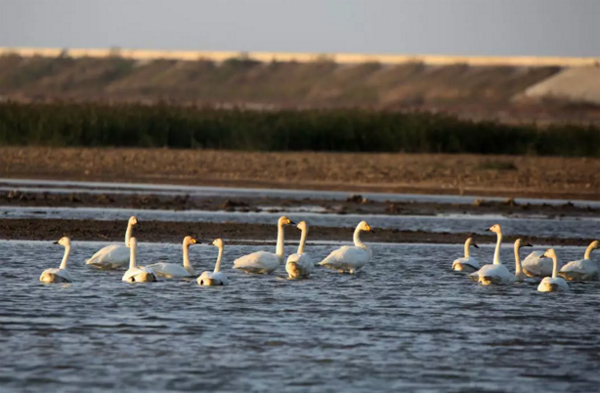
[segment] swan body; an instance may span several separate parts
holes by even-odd
[[[479,248],[477,244],[474,243],[472,237],[469,237],[466,241],[464,247],[464,251],[465,255],[463,258],[459,258],[453,261],[452,269],[456,271],[471,272],[477,271],[480,267],[479,261],[475,258],[470,256],[470,252],[469,250],[470,246],[477,248]]]
[[[109,245],[104,247],[95,253],[91,258],[86,261],[86,264],[102,269],[116,269],[126,267],[129,262],[130,256],[129,243],[133,230],[133,226],[138,225],[137,217],[133,216],[129,219],[126,232],[124,245],[119,244]]]
[[[290,279],[295,279],[308,278],[311,274],[314,268],[314,264],[309,255],[304,252],[305,243],[308,232],[308,224],[304,221],[302,221],[296,226],[302,231],[299,246],[297,252],[289,256],[286,262],[286,271]]]
[[[152,269],[155,274],[156,275],[163,278],[174,278],[195,277],[197,274],[191,264],[189,258],[189,247],[194,244],[197,244],[197,240],[190,236],[186,236],[183,240],[182,249],[183,261],[183,265],[162,262],[149,265],[145,267]]]
[[[206,286],[222,286],[228,284],[228,277],[223,273],[220,270],[224,247],[223,239],[215,239],[212,244],[217,247],[218,247],[219,251],[214,271],[213,272],[205,271],[198,277],[197,282],[199,285]]]
[[[129,242],[130,254],[130,261],[129,268],[122,277],[122,281],[133,283],[138,282],[153,282],[157,281],[156,275],[154,273],[150,268],[139,266],[138,267],[136,262],[137,246],[137,242],[135,237],[131,237]]]
[[[548,259],[543,257],[545,251],[533,251],[524,259],[522,263],[523,271],[528,277],[546,277],[552,275],[552,261]]]
[[[353,246],[344,246],[332,252],[323,260],[318,264],[320,265],[342,273],[347,273],[354,274],[363,267],[370,259],[372,255],[372,251],[361,241],[360,236],[361,231],[365,231],[374,232],[366,221],[361,221],[357,226],[354,232],[353,240],[355,245]]]
[[[569,287],[566,281],[562,277],[557,277],[558,263],[556,254],[554,249],[548,249],[543,255],[544,258],[551,258],[553,262],[553,266],[552,277],[544,277],[538,286],[538,291],[543,292],[550,292],[569,291]]]
[[[43,271],[39,278],[40,282],[49,283],[68,283],[73,281],[70,274],[66,268],[67,262],[70,252],[70,239],[67,237],[63,237],[58,241],[53,244],[59,244],[65,247],[65,251],[60,265],[58,269],[54,268],[50,268]]]
[[[516,279],[515,275],[511,274],[505,266],[500,263],[500,248],[502,240],[501,226],[497,224],[487,230],[497,233],[497,241],[494,256],[493,264],[486,264],[477,271],[468,275],[472,280],[480,283],[483,285],[505,285],[513,283]]]
[[[585,281],[594,281],[599,279],[600,273],[597,263],[590,259],[592,250],[599,248],[600,242],[596,239],[587,247],[583,259],[569,262],[562,267],[558,273],[563,278],[568,281],[580,282]]]
[[[286,217],[283,216],[278,219],[278,233],[276,249],[275,253],[260,251],[243,256],[235,260],[234,263],[233,268],[249,273],[260,274],[269,274],[278,268],[283,263],[284,257],[284,226],[294,223]]]

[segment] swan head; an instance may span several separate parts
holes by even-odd
[[[282,226],[283,225],[291,225],[295,224],[295,223],[285,216],[281,216],[278,221],[278,225]]]
[[[523,242],[521,238],[518,238],[515,242],[515,246],[518,250],[519,249],[523,247],[533,247],[532,244]]]
[[[499,224],[495,224],[486,231],[488,231],[493,232],[497,234],[501,233],[501,228]]]
[[[185,246],[189,246],[195,244],[197,244],[197,240],[191,236],[186,236],[183,241],[183,243]]]
[[[357,228],[361,230],[361,231],[365,231],[373,233],[375,233],[371,228],[369,224],[365,221],[361,221],[358,225]]]
[[[600,248],[600,241],[596,240],[595,240],[588,246],[592,249],[596,249]]]
[[[552,248],[547,250],[546,250],[542,257],[543,258],[556,258],[556,254],[554,249]]]
[[[297,225],[296,227],[301,230],[306,231],[308,228],[308,226],[306,222],[304,221],[300,221]]]
[[[134,225],[138,224],[138,220],[135,216],[131,216],[129,220],[128,221],[129,224],[133,226]]]
[[[219,248],[223,248],[224,244],[222,239],[220,238],[216,238],[212,243],[213,246],[215,246]]]
[[[65,236],[66,237],[63,237],[57,241],[56,241],[52,244],[58,244],[66,247],[69,246],[70,246],[70,238]]]
[[[475,248],[479,248],[479,246],[474,242],[472,237],[469,237],[467,240],[467,241],[469,244],[469,246],[471,246]]]

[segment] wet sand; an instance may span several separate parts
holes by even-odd
[[[289,189],[339,190],[353,193],[368,192],[395,192],[425,194],[441,194],[600,200],[600,158],[574,158],[518,156],[415,154],[281,152],[254,152],[202,150],[148,149],[0,147],[0,177],[17,178],[197,185],[202,186],[255,187]]]
[[[195,223],[152,221],[142,221],[135,229],[135,235],[140,241],[177,243],[181,241],[185,235],[192,235],[202,242],[209,242],[218,237],[226,239],[228,243],[235,244],[245,243],[249,240],[260,240],[267,244],[275,244],[276,230],[275,225],[223,223]],[[0,220],[0,232],[3,238],[18,240],[56,240],[63,236],[69,236],[74,241],[112,241],[119,242],[124,240],[124,223],[120,221],[94,221],[50,219],[44,220],[12,219],[10,220]],[[392,229],[375,229],[375,233],[365,233],[362,237],[364,242],[423,243],[463,243],[470,233],[436,233],[417,231],[403,231]],[[312,239],[351,243],[353,228],[336,228],[311,226],[308,245]],[[569,245],[586,246],[590,239],[574,239],[521,237],[526,241],[536,245]],[[301,232],[289,226],[286,230],[288,244],[297,244]],[[474,238],[479,243],[495,243],[495,236],[479,235]],[[516,239],[512,236],[504,236],[505,241],[510,242]]]

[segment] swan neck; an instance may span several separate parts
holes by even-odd
[[[66,269],[67,265],[67,261],[70,253],[70,245],[66,245],[68,246],[65,246],[65,249],[62,261],[61,262],[59,269]]]
[[[128,223],[128,224],[125,236],[125,243],[126,247],[129,247],[129,243],[132,236],[133,225],[130,223]]]
[[[362,242],[360,237],[361,229],[358,227],[357,227],[354,232],[353,239],[355,246],[363,248],[366,248],[366,245]]]
[[[557,258],[556,256],[552,257],[553,263],[553,265],[552,278],[555,279],[557,278],[558,262]]]
[[[303,254],[308,230],[306,229],[302,229],[300,241],[297,253],[299,254]]]
[[[493,264],[501,264],[500,259],[500,250],[502,239],[502,234],[503,233],[499,232],[497,234],[497,242],[495,250]]]
[[[279,258],[282,262],[284,258],[284,231],[283,224],[278,224],[278,233],[277,237],[276,254]]]
[[[593,249],[593,243],[591,243],[586,249],[584,256],[584,259],[590,259],[591,253]]]
[[[220,246],[218,248],[218,255],[214,271],[214,273],[216,273],[220,272],[221,260],[222,260],[223,252],[223,248],[224,247]]]
[[[137,246],[132,245],[130,248],[130,260],[129,269],[135,269],[137,265],[136,264]]]
[[[191,266],[189,258],[189,246],[190,245],[184,244],[182,248],[183,254],[183,266],[186,267],[186,268]]]
[[[471,238],[467,239],[464,245],[464,252],[465,258],[470,258],[470,250],[469,250],[471,242]]]
[[[515,244],[514,248],[515,260],[515,275],[518,276],[522,273],[522,266],[519,253],[519,248],[518,244]]]

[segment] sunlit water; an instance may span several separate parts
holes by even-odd
[[[460,245],[375,245],[375,257],[358,276],[343,275],[319,268],[310,280],[286,281],[283,267],[271,276],[242,275],[229,269],[234,258],[262,247],[226,245],[224,266],[230,277],[230,286],[214,288],[200,287],[193,281],[175,281],[133,285],[121,282],[122,271],[99,271],[82,264],[100,245],[74,241],[69,268],[76,282],[69,285],[43,285],[36,280],[46,267],[58,267],[63,248],[47,242],[0,241],[0,391],[99,392],[111,390],[133,392],[195,391],[296,392],[432,391],[591,392],[600,387],[600,364],[599,283],[573,284],[571,294],[544,294],[536,292],[536,283],[501,287],[482,287],[469,281],[464,275],[450,271],[451,261],[463,252]],[[139,258],[142,263],[163,259],[180,263],[180,245],[140,243]],[[207,245],[191,247],[191,259],[197,270],[212,269],[217,250]],[[562,262],[582,257],[583,247],[556,248]],[[308,250],[317,261],[335,246],[310,244]],[[509,246],[502,250],[502,258],[512,271],[514,261]],[[476,254],[483,260],[491,259],[492,247],[482,247]]]

